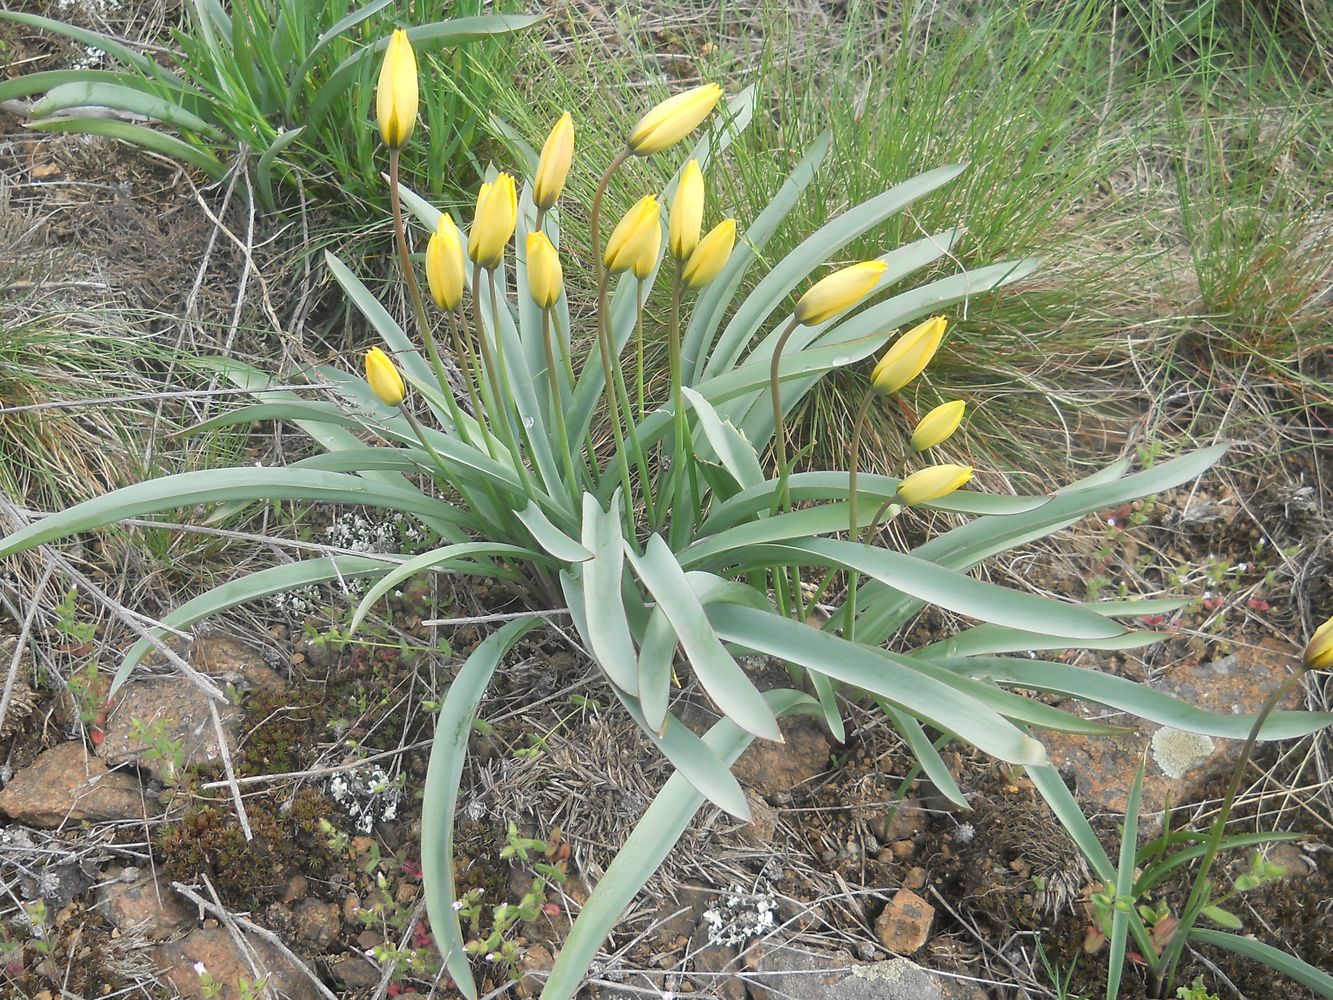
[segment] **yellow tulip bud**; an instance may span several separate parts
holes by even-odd
[[[405,385],[399,373],[390,358],[379,347],[368,350],[365,359],[366,380],[374,393],[385,405],[396,406],[401,404],[405,396]]]
[[[683,280],[690,288],[699,288],[711,282],[721,271],[727,262],[733,250],[736,236],[736,223],[734,219],[726,219],[713,228],[698,244],[686,263],[682,273]]]
[[[418,111],[418,85],[416,60],[407,32],[403,29],[396,29],[387,44],[377,87],[377,122],[384,142],[391,147],[400,147],[407,141],[413,129]]]
[[[671,207],[669,221],[669,249],[673,256],[682,261],[687,260],[699,243],[704,205],[704,182],[698,162],[692,158],[686,165],[679,181]]]
[[[872,373],[872,382],[875,390],[887,394],[896,392],[916,378],[924,369],[933,357],[941,343],[947,323],[944,317],[935,317],[920,324],[901,336],[879,361]]]
[[[965,409],[965,403],[961,401],[951,401],[933,408],[918,424],[911,438],[911,447],[916,452],[923,452],[938,445],[950,437],[960,425]]]
[[[493,269],[501,263],[505,248],[514,232],[517,216],[517,200],[514,179],[509,173],[499,173],[493,182],[482,185],[478,198],[472,227],[469,235],[468,256],[483,268]]]
[[[658,104],[640,119],[628,137],[628,146],[635,155],[644,156],[658,152],[672,145],[693,131],[712,111],[723,94],[722,88],[715,84],[706,84],[674,96]]]
[[[1311,669],[1326,669],[1333,668],[1333,617],[1331,617],[1315,631],[1302,653],[1304,663]]]
[[[551,130],[541,153],[533,184],[533,202],[541,210],[549,210],[559,198],[572,162],[574,143],[574,132],[571,115],[566,112]]]
[[[547,236],[541,232],[534,232],[527,235],[526,247],[527,255],[526,261],[529,291],[535,302],[543,309],[549,308],[560,298],[563,288],[563,274],[557,251]]]
[[[458,232],[449,213],[442,213],[439,218],[436,232],[431,235],[426,248],[425,267],[429,288],[435,302],[441,309],[452,310],[458,307],[464,293],[466,263]]]
[[[866,261],[849,266],[826,276],[805,292],[797,304],[794,314],[798,322],[807,325],[818,325],[855,306],[872,290],[888,266],[881,261]]]
[[[908,506],[913,506],[939,499],[950,494],[963,486],[972,478],[973,468],[965,466],[943,464],[922,469],[910,475],[899,484],[897,491],[897,501]]]
[[[642,280],[651,275],[658,262],[661,249],[661,228],[660,223],[648,227],[638,253],[631,265],[631,269],[636,278]]]
[[[613,274],[627,270],[637,262],[648,244],[655,240],[660,246],[660,213],[658,203],[652,195],[646,195],[629,210],[616,226],[608,240],[604,258],[605,265]]]

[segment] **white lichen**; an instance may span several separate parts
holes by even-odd
[[[1208,736],[1163,726],[1155,732],[1151,740],[1151,755],[1164,774],[1173,779],[1180,778],[1209,759],[1214,751],[1214,741]]]
[[[742,944],[751,937],[760,936],[772,930],[776,925],[777,897],[769,892],[747,893],[740,885],[733,885],[730,891],[721,897],[718,902],[703,912],[702,919],[708,930],[708,944],[732,946]]]
[[[402,795],[402,786],[380,767],[373,765],[353,772],[341,772],[330,777],[328,787],[330,796],[354,820],[357,830],[364,834],[370,833],[376,822],[396,819]]]

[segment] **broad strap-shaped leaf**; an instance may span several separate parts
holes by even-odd
[[[647,727],[661,734],[667,715],[673,664],[678,643],[677,635],[660,606],[653,609],[645,627],[639,650],[639,706]]]
[[[615,685],[632,696],[637,693],[638,665],[622,594],[624,558],[618,496],[613,500],[610,514],[602,510],[590,493],[583,496],[582,546],[593,553],[593,558],[560,574],[567,599],[578,604],[586,627],[583,636],[594,656]]]
[[[664,540],[657,534],[647,540],[643,556],[636,555],[629,544],[625,543],[625,556],[668,620],[704,688],[722,713],[756,736],[777,741],[783,739],[776,720],[758,690],[718,639],[684,572]]]
[[[468,740],[474,718],[490,681],[501,660],[520,639],[541,621],[535,617],[509,622],[478,645],[465,662],[446,693],[438,717],[424,788],[421,824],[421,868],[428,918],[447,969],[460,991],[471,1000],[477,998],[477,989],[470,970],[455,902],[455,879],[453,863],[454,819]]]
[[[551,555],[562,562],[571,563],[583,562],[593,558],[593,553],[583,545],[559,529],[535,502],[530,502],[527,507],[520,511],[515,511],[516,515],[540,546]]]
[[[922,726],[913,716],[898,709],[879,696],[874,699],[889,718],[894,728],[905,741],[923,772],[941,794],[956,805],[965,809],[970,807],[968,801],[934,745],[927,736]]]
[[[1333,976],[1284,951],[1250,937],[1223,931],[1194,927],[1189,934],[1191,941],[1224,949],[1247,959],[1260,962],[1307,987],[1322,997],[1333,998]]]
[[[156,92],[155,85],[139,76],[121,71],[97,69],[65,69],[30,73],[0,82],[0,101],[7,101],[47,92],[65,84],[76,83],[102,82],[143,89],[147,92]],[[5,12],[0,12],[0,20],[6,16]]]
[[[880,696],[908,712],[971,743],[989,754],[1014,763],[1033,764],[1046,761],[1043,747],[996,712],[975,699],[924,674],[910,659],[879,649],[848,642],[832,634],[777,615],[735,605],[709,605],[708,614],[720,638],[761,654],[793,663]]]
[[[227,169],[221,161],[207,151],[167,133],[145,126],[110,118],[77,116],[67,116],[29,122],[27,127],[35,130],[64,132],[99,135],[119,140],[190,164],[202,170],[213,180],[219,180],[226,175]]]
[[[999,653],[1045,650],[1061,650],[1074,648],[1122,650],[1145,647],[1169,637],[1168,633],[1145,630],[1133,631],[1102,639],[1079,638],[1057,635],[1050,635],[989,624],[981,624],[921,648],[912,655],[940,660]]]
[[[709,355],[703,374],[717,375],[732,367],[743,352],[749,338],[785,300],[787,296],[817,268],[842,248],[918,199],[949,182],[965,169],[965,164],[937,168],[919,175],[837,216],[808,237],[779,263],[759,282],[734,315]]]
[[[301,469],[263,468],[245,466],[183,473],[128,486],[45,517],[0,540],[0,558],[60,538],[112,524],[123,519],[200,504],[262,499],[269,500],[293,499],[361,505],[430,516],[469,525],[469,517],[440,500],[429,498],[414,490],[397,489],[350,475]]]
[[[938,660],[943,665],[1011,686],[1080,698],[1108,706],[1161,725],[1224,739],[1246,739],[1254,721],[1254,716],[1216,714],[1194,706],[1134,681],[1105,672],[1027,658],[978,656],[955,660]],[[1333,723],[1333,712],[1275,711],[1268,717],[1260,733],[1261,740],[1290,739],[1308,735]]]
[[[713,452],[741,489],[757,487],[766,480],[756,452],[734,426],[730,422],[723,419],[706,399],[688,386],[683,386],[682,393],[695,413],[705,437]]]
[[[637,824],[587,900],[564,941],[542,993],[542,1000],[571,1000],[583,982],[585,972],[627,906],[668,855],[705,800],[681,773],[675,774],[667,782]],[[701,742],[719,759],[725,771],[751,743],[753,736],[724,718],[711,728]],[[795,711],[818,709],[812,699],[793,690],[770,691],[765,697],[776,715],[782,716]]]
[[[193,114],[173,101],[135,87],[101,81],[81,81],[62,84],[51,89],[30,111],[32,118],[43,118],[73,108],[102,107],[154,119],[179,129],[200,134],[214,140],[222,139],[222,133],[210,123]]]
[[[211,616],[250,602],[305,587],[360,578],[373,578],[390,571],[394,565],[392,561],[359,556],[337,556],[318,558],[289,563],[248,574],[215,587],[181,605],[162,619],[159,637],[165,639],[171,634],[170,630],[183,630]],[[109,688],[108,697],[113,696],[130,676],[133,670],[154,647],[149,641],[141,638],[128,651],[120,664]]]
[[[526,562],[543,562],[546,558],[536,551],[515,545],[495,542],[466,542],[447,545],[416,555],[397,566],[377,580],[361,600],[349,625],[349,632],[354,632],[377,601],[390,591],[412,577],[429,570],[460,569],[475,575],[486,574],[499,575],[498,568],[484,560],[505,557]]]
[[[841,502],[799,509],[742,523],[709,536],[701,537],[680,554],[682,564],[695,569],[708,569],[726,566],[746,567],[755,565],[756,546],[766,543],[800,541],[816,535],[847,531],[849,519],[849,504]],[[858,520],[863,528],[875,514],[874,504],[863,504],[858,512]],[[769,561],[773,553],[767,553],[762,558]]]
[[[1226,446],[1218,446],[1191,453],[1133,475],[1117,478],[1085,480],[1081,487],[1058,492],[1048,503],[1035,510],[1002,518],[981,517],[938,536],[913,550],[915,556],[955,570],[964,571],[995,554],[1045,536],[1071,524],[1087,514],[1178,486],[1199,476],[1222,457]],[[921,601],[871,583],[863,590],[862,613],[855,632],[869,641],[883,641],[923,605]],[[1124,472],[1124,465],[1118,464],[1107,471]]]
[[[1132,895],[1140,807],[1146,760],[1141,756],[1128,794],[1121,839],[1114,898],[1130,902],[1128,908],[1117,906],[1112,910],[1112,923],[1109,940],[1108,974],[1106,1000],[1117,1000],[1125,962],[1125,956],[1131,923],[1140,921],[1132,904],[1136,901]]]
[[[1141,872],[1134,884],[1133,891],[1136,898],[1144,896],[1172,877],[1180,867],[1190,864],[1208,852],[1208,843],[1202,842],[1189,847],[1175,850],[1165,857],[1149,859],[1149,845],[1140,846],[1136,859],[1136,868]],[[1272,843],[1297,841],[1308,839],[1304,833],[1273,831],[1262,831],[1253,833],[1224,836],[1219,845],[1219,852]],[[1205,838],[1206,834],[1196,834],[1201,838]]]

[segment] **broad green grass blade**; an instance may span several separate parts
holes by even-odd
[[[211,124],[186,110],[179,105],[152,93],[117,83],[99,81],[66,83],[52,89],[31,108],[30,115],[34,118],[42,118],[70,108],[89,107],[103,107],[155,119],[182,130],[198,133],[215,140],[222,139],[222,133]]]
[[[182,473],[128,486],[45,517],[0,540],[0,558],[35,546],[133,517],[202,504],[244,500],[304,499],[317,502],[354,504],[444,518],[466,525],[468,517],[438,499],[428,498],[416,490],[396,489],[346,474],[247,466]]]
[[[619,516],[619,496],[612,501],[612,514],[605,513],[590,494],[584,494],[582,544],[594,557],[576,568],[581,573],[587,630],[586,638],[594,655],[612,681],[631,696],[637,693],[638,664],[628,624],[621,587],[624,562],[624,545]]]
[[[453,864],[453,834],[458,792],[472,723],[488,685],[502,658],[523,636],[540,622],[537,618],[513,620],[486,639],[470,655],[449,688],[440,709],[424,787],[421,826],[421,857],[422,879],[430,925],[446,967],[459,990],[471,1000],[477,998],[477,989],[470,970],[455,902],[455,878]]]
[[[291,144],[298,140],[304,134],[305,126],[299,126],[281,133],[276,137],[259,157],[256,168],[256,184],[265,210],[272,211],[276,206],[276,200],[273,193],[272,174],[273,164]]]
[[[422,448],[392,447],[365,447],[315,455],[289,463],[287,468],[306,468],[315,470],[336,472],[391,471],[407,473],[421,473],[431,471],[432,466],[428,455]]]
[[[357,429],[363,428],[363,423],[350,416],[336,403],[295,399],[282,401],[252,404],[222,413],[177,432],[179,436],[204,433],[227,426],[273,420],[308,420]]]
[[[1140,804],[1146,762],[1141,757],[1128,795],[1121,839],[1115,891],[1116,902],[1126,901],[1131,905],[1127,912],[1118,907],[1113,909],[1109,944],[1107,1000],[1117,1000],[1124,968],[1126,949],[1131,920],[1136,917],[1133,906],[1137,902],[1132,896]]]
[[[58,131],[100,135],[124,141],[131,144],[193,165],[202,170],[213,180],[220,180],[226,173],[226,167],[210,153],[168,134],[148,127],[112,119],[88,117],[61,117],[28,123],[28,128],[44,131]]]
[[[1144,630],[1130,632],[1102,639],[1077,638],[1066,636],[1045,634],[988,624],[983,624],[965,630],[956,635],[933,643],[918,650],[917,654],[942,661],[989,654],[1043,650],[1061,650],[1074,648],[1119,650],[1139,648],[1152,644],[1168,637],[1168,633]],[[1090,604],[1082,606],[1094,611]]]
[[[794,663],[882,697],[901,708],[1005,761],[1028,764],[1043,763],[1047,757],[1041,745],[988,707],[969,696],[922,673],[911,660],[886,651],[849,643],[837,636],[774,614],[737,605],[710,605],[707,612],[720,638],[761,654]]]
[[[98,82],[130,87],[146,88],[152,85],[141,77],[120,71],[89,69],[68,69],[36,72],[0,82],[0,101],[29,97],[34,94],[46,93],[65,84]],[[0,19],[6,16],[0,11]]]
[[[516,545],[493,542],[464,542],[444,546],[416,555],[395,567],[376,581],[361,600],[348,627],[349,634],[355,632],[375,603],[388,592],[406,580],[428,570],[447,568],[461,569],[476,574],[497,574],[497,568],[491,565],[477,562],[478,558],[487,559],[505,556],[525,562],[540,562],[543,558],[539,553]]]
[[[847,530],[849,518],[848,504],[840,502],[801,509],[742,523],[713,535],[701,538],[681,553],[682,564],[692,568],[713,568],[732,565],[749,566],[754,564],[755,546],[770,543],[802,540],[810,536]],[[875,513],[873,505],[866,503],[857,515],[862,527],[866,526]],[[766,553],[763,558],[768,559],[774,553]]]
[[[955,528],[914,549],[912,555],[961,572],[995,554],[1045,536],[1071,524],[1087,514],[1178,486],[1199,476],[1224,455],[1225,445],[1199,450],[1123,478],[1085,480],[1081,488],[1062,491],[1043,506],[1031,512],[999,518],[984,517]],[[856,631],[868,641],[883,641],[922,606],[921,602],[870,583],[862,594],[864,611]]]
[[[536,503],[529,503],[528,507],[514,513],[542,548],[562,562],[573,563],[585,562],[593,557],[593,553],[588,549],[555,526]]]
[[[666,858],[703,803],[705,798],[679,773],[669,779],[630,834],[583,907],[566,938],[541,995],[542,1000],[571,1000],[581,985],[586,971],[627,905]],[[752,741],[753,736],[724,718],[714,725],[702,740],[727,769]],[[769,706],[779,717],[799,709],[818,709],[811,698],[788,689],[766,694]]]
[[[1176,851],[1166,858],[1156,861],[1146,868],[1135,883],[1134,890],[1136,897],[1142,897],[1169,879],[1177,869],[1203,856],[1208,850],[1207,843],[1198,843],[1193,846]],[[1273,831],[1233,835],[1224,838],[1219,845],[1219,851],[1234,850],[1243,847],[1282,842],[1293,842],[1306,839],[1306,834]],[[1146,846],[1139,849],[1136,862],[1140,867],[1147,863]]]
[[[1050,501],[1046,496],[1009,496],[960,490],[923,506],[927,509],[971,515],[1007,515],[1031,511]],[[732,526],[769,510],[779,481],[771,479],[734,495],[713,508],[701,529],[703,534],[711,534]],[[793,502],[846,499],[850,485],[848,472],[826,471],[797,472],[788,479],[788,486]],[[858,477],[858,494],[873,506],[896,495],[899,479],[876,474],[861,473]]]
[[[938,168],[915,177],[851,209],[822,226],[775,266],[756,286],[727,325],[704,367],[704,375],[718,375],[732,367],[744,351],[748,339],[785,300],[788,295],[817,268],[843,247],[916,200],[949,182],[965,169],[965,164]]]
[[[1192,941],[1225,949],[1248,959],[1262,963],[1309,988],[1319,995],[1326,998],[1333,997],[1333,977],[1328,972],[1322,971],[1296,957],[1253,938],[1227,932],[1195,927],[1189,936]]]
[[[357,556],[337,556],[299,561],[251,573],[213,588],[180,606],[162,619],[162,624],[172,629],[185,629],[206,618],[246,603],[304,587],[357,578],[375,577],[387,572],[393,567],[393,562]],[[140,639],[130,648],[116,671],[107,696],[113,697],[142,659],[154,647],[146,639]],[[163,630],[159,635],[165,639],[170,633]]]
[[[969,803],[937,750],[918,721],[911,715],[901,711],[879,696],[874,700],[886,714],[895,728],[907,744],[914,758],[920,765],[923,772],[941,794],[956,805],[965,809],[969,808]]]
[[[827,155],[832,139],[831,131],[818,138],[763,211],[746,229],[720,275],[700,293],[682,342],[682,376],[685,384],[693,384],[724,316],[749,267],[785,218],[797,203]]]
[[[1224,739],[1246,739],[1254,720],[1253,716],[1215,714],[1188,704],[1138,683],[1109,673],[1062,664],[1013,657],[973,657],[956,664],[972,674],[985,676],[1003,684],[1075,697],[1109,706],[1161,725]],[[1276,711],[1267,718],[1260,735],[1261,740],[1290,739],[1305,736],[1333,723],[1333,712]]]
[[[640,644],[639,659],[639,706],[647,726],[660,734],[667,715],[673,664],[678,642],[677,637],[662,609],[658,606],[651,613]]]
[[[713,451],[741,489],[756,487],[765,481],[765,476],[757,455],[749,443],[729,421],[725,421],[705,398],[687,386],[683,386],[682,393],[694,410],[706,438]]]
[[[775,718],[758,690],[718,639],[684,572],[664,540],[657,534],[648,539],[643,556],[637,556],[627,542],[624,549],[627,560],[667,618],[703,687],[724,715],[758,737],[779,741],[782,737]]]

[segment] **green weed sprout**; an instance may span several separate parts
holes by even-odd
[[[366,377],[331,366],[278,377],[311,382],[309,393],[274,386],[268,373],[226,358],[217,369],[260,401],[203,423],[198,429],[277,418],[294,422],[324,450],[285,467],[217,469],[162,477],[68,508],[0,540],[0,557],[130,517],[200,504],[223,504],[216,518],[249,501],[294,499],[368,506],[417,516],[441,543],[418,556],[322,556],[254,572],[189,600],[161,622],[176,631],[243,603],[302,586],[361,578],[370,584],[349,625],[354,630],[385,595],[418,573],[445,572],[506,580],[568,617],[614,697],[676,768],[582,908],[543,989],[545,1000],[570,999],[616,921],[706,802],[747,821],[750,807],[729,767],[755,738],[779,740],[782,716],[811,712],[843,741],[843,700],[876,702],[943,796],[967,802],[934,743],[959,738],[1027,772],[1070,826],[1069,794],[1030,730],[1113,731],[1017,692],[1036,691],[1084,698],[1173,727],[1223,738],[1243,738],[1253,720],[1204,712],[1131,681],[1016,652],[1077,648],[1126,649],[1157,642],[1162,633],[1129,630],[1118,621],[1173,610],[1183,602],[1142,600],[1077,603],[1016,591],[968,575],[984,559],[1055,532],[1089,514],[1193,481],[1223,455],[1211,447],[1132,473],[1126,460],[1043,496],[1001,496],[966,490],[968,466],[924,465],[905,477],[795,467],[785,450],[788,415],[825,375],[879,353],[903,326],[922,320],[879,358],[874,391],[891,394],[923,372],[945,332],[944,311],[1027,276],[1036,260],[1005,261],[909,287],[908,276],[948,256],[963,231],[951,228],[810,280],[850,243],[961,174],[963,166],[944,166],[908,180],[831,220],[737,294],[829,151],[827,136],[813,145],[766,208],[742,230],[729,219],[702,235],[707,208],[699,182],[752,119],[753,89],[732,97],[664,191],[646,193],[602,241],[604,192],[628,158],[666,153],[706,122],[722,102],[721,89],[707,85],[670,98],[646,114],[602,173],[590,209],[597,303],[586,337],[577,337],[563,287],[559,195],[574,152],[573,124],[560,121],[530,171],[536,186],[492,170],[466,232],[399,181],[398,161],[413,132],[411,46],[398,39],[389,50],[377,99],[388,157],[395,235],[418,341],[335,254],[326,265],[384,344],[368,351]],[[428,914],[448,972],[466,997],[478,996],[455,903],[452,830],[468,738],[489,682],[510,649],[541,620],[535,612],[496,629],[464,662],[439,708],[422,805],[422,866]],[[886,549],[876,525],[911,506],[971,518],[905,553]],[[659,393],[644,375],[644,304],[660,278],[672,299],[665,338],[671,379]],[[696,679],[723,717],[701,736],[672,713],[673,676]],[[955,635],[910,651],[897,636],[929,604],[974,621]],[[946,411],[902,444],[902,472],[951,431],[961,413]],[[1261,727],[1264,739],[1306,734],[1331,721],[1327,715],[1275,711]],[[785,663],[791,686],[761,693],[739,662],[748,653]],[[408,250],[404,208],[431,234],[424,259],[431,311]],[[146,639],[129,649],[112,683],[117,689],[154,644]],[[446,337],[456,367],[457,389],[439,346]],[[822,625],[807,611],[816,599],[830,612]],[[306,397],[330,389],[339,402]]]
[[[31,13],[0,10],[0,18],[59,34],[104,53],[115,65],[109,69],[65,69],[33,73],[0,82],[0,101],[41,95],[31,110],[29,128],[109,136],[197,167],[216,180],[227,172],[226,155],[239,150],[263,208],[275,207],[277,185],[302,183],[307,193],[329,200],[345,212],[357,204],[377,201],[383,188],[368,116],[375,64],[384,46],[385,25],[403,14],[402,5],[376,0],[354,8],[348,0],[312,3],[295,0],[189,0],[183,5],[187,28],[173,33],[180,51],[172,61],[160,61],[111,36]],[[493,65],[502,60],[506,37],[540,20],[537,16],[484,13],[482,0],[456,0],[451,9],[460,16],[415,26],[410,33],[414,45],[448,59],[448,85],[423,94],[428,146],[419,178],[426,179],[426,162],[439,182],[458,173],[447,166],[464,164],[492,87],[498,85]],[[408,16],[438,16],[441,7],[413,0]],[[350,122],[367,122],[366,128],[347,128]],[[463,53],[476,48],[475,61]]]

